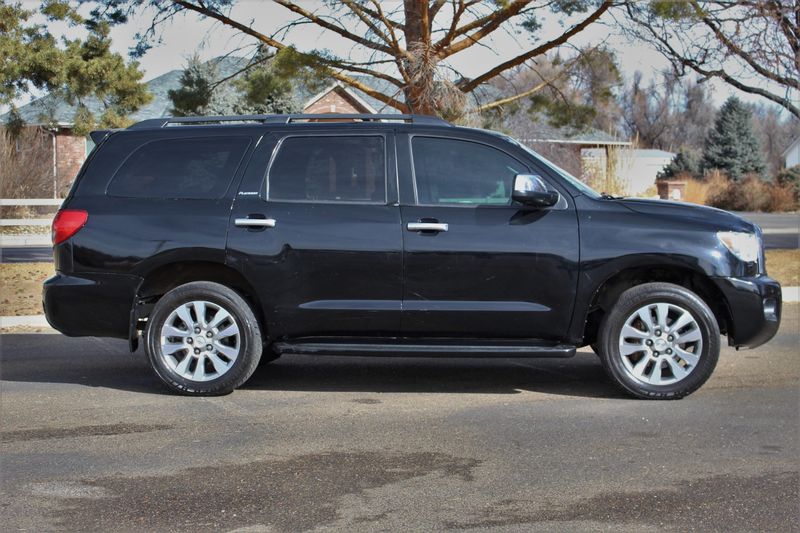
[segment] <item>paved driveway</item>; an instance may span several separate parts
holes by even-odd
[[[621,530],[636,531],[797,531],[800,477],[798,429],[800,319],[797,305],[789,305],[780,335],[767,347],[739,353],[726,348],[714,378],[695,395],[675,403],[628,400],[609,384],[594,355],[583,353],[571,360],[446,360],[285,357],[263,368],[245,388],[225,397],[201,399],[172,396],[162,390],[139,354],[127,355],[124,342],[45,335],[2,336],[2,480],[0,518],[4,530],[175,531],[235,530],[252,531],[335,530],[347,531],[458,530],[529,531]]]

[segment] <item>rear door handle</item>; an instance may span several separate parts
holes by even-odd
[[[450,226],[446,223],[432,222],[408,222],[407,225],[407,230],[415,232],[425,231],[436,232],[447,232]]]
[[[235,226],[240,227],[249,227],[268,228],[272,228],[276,226],[276,220],[271,218],[236,218],[235,221]]]

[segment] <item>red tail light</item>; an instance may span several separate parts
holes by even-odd
[[[88,212],[84,210],[67,209],[58,211],[53,221],[52,228],[52,240],[54,245],[59,244],[68,239],[80,230],[84,226],[88,219]]]

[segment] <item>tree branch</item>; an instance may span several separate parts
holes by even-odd
[[[767,78],[780,84],[792,87],[796,89],[800,89],[800,81],[796,79],[788,78],[779,75],[766,69],[754,58],[749,53],[738,46],[722,32],[718,26],[706,15],[696,0],[689,0],[697,15],[707,27],[709,27],[720,42],[732,53],[739,57],[758,73]]]
[[[273,1],[311,21],[311,22],[336,33],[352,41],[374,50],[380,51],[387,54],[392,55],[392,50],[388,47],[377,43],[352,33],[339,26],[328,22],[294,3],[287,0],[273,0]]]
[[[570,38],[579,33],[595,21],[607,11],[613,5],[613,0],[603,0],[603,3],[589,16],[578,24],[574,26],[557,38],[547,42],[523,54],[517,56],[495,67],[473,79],[459,84],[459,89],[463,92],[469,92],[473,90],[481,84],[493,78],[502,72],[517,65],[521,64],[529,59],[546,53],[554,48],[566,43]]]
[[[483,18],[484,23],[478,30],[464,38],[452,44],[443,43],[441,48],[434,48],[437,50],[436,55],[439,59],[443,59],[461,51],[473,45],[494,31],[509,19],[517,15],[520,11],[526,7],[530,0],[515,0],[504,8],[495,12],[491,15]],[[460,30],[456,30],[456,36]],[[436,46],[440,46],[438,42]]]

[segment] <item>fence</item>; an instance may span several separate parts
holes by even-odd
[[[0,207],[34,206],[32,207],[45,206],[60,206],[64,199],[0,199]],[[52,222],[53,216],[49,216],[45,218],[11,219],[0,219],[0,226],[50,226]]]

